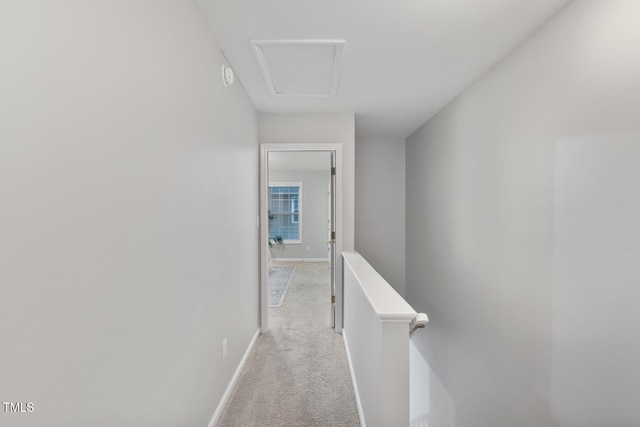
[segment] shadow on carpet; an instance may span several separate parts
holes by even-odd
[[[296,267],[271,267],[269,270],[269,290],[268,294],[269,300],[269,308],[279,308],[283,303]]]

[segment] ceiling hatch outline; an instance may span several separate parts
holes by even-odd
[[[342,39],[283,39],[279,40],[250,40],[269,92],[273,97],[282,97],[327,98],[337,96],[341,78],[346,40]]]

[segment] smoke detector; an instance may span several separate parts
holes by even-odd
[[[222,65],[222,75],[223,83],[225,87],[231,86],[234,82],[235,79],[234,72],[231,68],[226,66],[227,65]]]

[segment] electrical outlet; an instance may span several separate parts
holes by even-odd
[[[222,342],[222,352],[223,358],[225,358],[227,354],[227,338],[224,338]]]
[[[310,245],[307,245],[306,248],[307,251],[311,250],[310,249]]]

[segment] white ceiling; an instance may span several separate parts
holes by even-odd
[[[347,112],[356,114],[356,134],[358,138],[405,138],[520,43],[571,0],[193,0],[211,28],[212,33],[258,110],[267,113],[326,113]],[[275,39],[346,39],[341,80],[337,97],[281,97],[270,94],[250,41]]]

